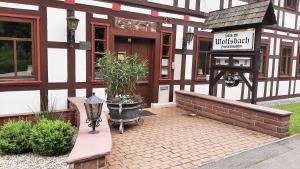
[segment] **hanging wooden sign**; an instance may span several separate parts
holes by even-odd
[[[239,50],[250,51],[254,51],[254,47],[255,31],[254,29],[248,29],[246,30],[241,30],[229,31],[214,33],[213,38],[213,50],[216,51],[227,50],[225,51],[235,50],[233,51]]]

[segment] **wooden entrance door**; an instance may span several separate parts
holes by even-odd
[[[144,99],[145,107],[150,107],[151,101],[152,103],[153,85],[153,73],[152,75],[153,69],[153,63],[152,65],[153,60],[153,56],[155,52],[154,45],[154,40],[150,39],[142,38],[136,38],[126,37],[116,36],[115,39],[115,53],[122,52],[126,52],[127,55],[132,55],[136,53],[137,53],[140,58],[144,60],[148,60],[148,72],[149,72],[147,76],[143,81],[139,81],[138,84],[138,92]]]

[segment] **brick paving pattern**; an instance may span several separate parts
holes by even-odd
[[[151,109],[149,110],[157,115],[144,117],[144,124],[140,126],[136,125],[126,126],[124,134],[119,134],[118,128],[111,128],[113,143],[112,153],[107,158],[107,169],[133,169],[138,168],[142,169],[153,168],[161,169],[168,168],[192,168],[203,164],[209,161],[214,160],[239,152],[256,147],[263,144],[276,140],[277,138],[242,128],[226,124],[202,117],[193,117],[187,116],[188,112],[178,108],[164,108],[160,109]]]

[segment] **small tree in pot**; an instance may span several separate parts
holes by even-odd
[[[120,133],[124,133],[123,123],[126,122],[136,121],[139,120],[139,110],[142,104],[143,99],[139,96],[135,94],[137,87],[137,81],[141,80],[145,78],[148,72],[148,64],[146,60],[140,60],[137,54],[130,56],[125,54],[116,56],[109,52],[107,52],[104,57],[101,58],[97,61],[96,66],[99,67],[99,73],[103,78],[106,89],[107,99],[107,103],[111,120],[114,122],[120,123]]]

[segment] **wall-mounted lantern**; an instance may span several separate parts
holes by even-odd
[[[191,41],[193,41],[194,35],[194,34],[191,29],[191,27],[188,31],[188,32],[185,33],[183,39],[183,49],[184,53],[185,53],[187,49],[187,45],[190,44]]]
[[[100,132],[95,130],[95,128],[99,126],[101,121],[102,121],[101,116],[102,107],[104,102],[105,102],[104,100],[99,98],[95,96],[95,93],[93,93],[93,95],[91,97],[87,98],[84,104],[86,110],[87,118],[87,122],[90,124],[87,126],[92,127],[92,131],[89,132],[92,134],[94,134]]]
[[[78,26],[79,20],[80,19],[77,19],[74,15],[72,16],[67,17],[67,29],[68,33],[67,31],[68,41],[69,47],[72,48],[75,42],[75,32]],[[73,11],[72,13],[74,13]]]

